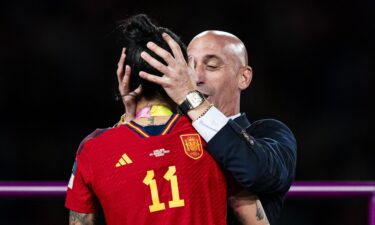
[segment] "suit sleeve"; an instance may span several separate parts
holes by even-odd
[[[267,119],[269,120],[261,120],[254,123],[246,130],[234,121],[230,120],[207,144],[207,149],[215,159],[225,170],[229,171],[237,182],[249,190],[258,193],[271,193],[287,191],[294,179],[296,162],[296,141],[293,134],[287,126],[276,120]]]

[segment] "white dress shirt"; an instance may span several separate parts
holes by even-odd
[[[193,126],[205,141],[208,142],[217,134],[220,129],[224,127],[227,122],[231,119],[237,118],[240,114],[239,112],[238,114],[228,117],[226,116],[220,111],[215,107],[212,107],[205,113],[206,114],[192,123]]]

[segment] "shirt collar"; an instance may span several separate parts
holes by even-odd
[[[242,128],[247,129],[251,126],[251,124],[247,118],[245,113],[241,113],[228,117],[238,123]]]
[[[233,120],[241,115],[241,113],[240,113],[233,115],[228,117],[228,118]]]

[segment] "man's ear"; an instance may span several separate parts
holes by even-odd
[[[242,68],[240,72],[238,82],[238,86],[241,91],[246,89],[250,84],[252,80],[253,73],[252,72],[252,68],[249,66],[245,66],[247,67]]]

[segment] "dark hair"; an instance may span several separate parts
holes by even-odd
[[[142,95],[147,100],[151,100],[157,98],[161,98],[166,101],[171,102],[171,100],[162,87],[139,77],[139,72],[144,71],[153,75],[162,76],[162,74],[151,66],[141,58],[141,52],[145,51],[159,61],[166,65],[166,62],[147,48],[146,44],[151,41],[169,52],[173,55],[171,49],[162,37],[162,32],[168,33],[180,46],[186,61],[187,57],[186,45],[181,41],[179,37],[170,30],[163,27],[159,27],[152,23],[149,17],[144,14],[138,14],[124,21],[120,26],[121,37],[120,37],[123,47],[126,47],[126,57],[125,64],[130,66],[131,68],[130,89],[133,90],[141,84],[142,86]]]

